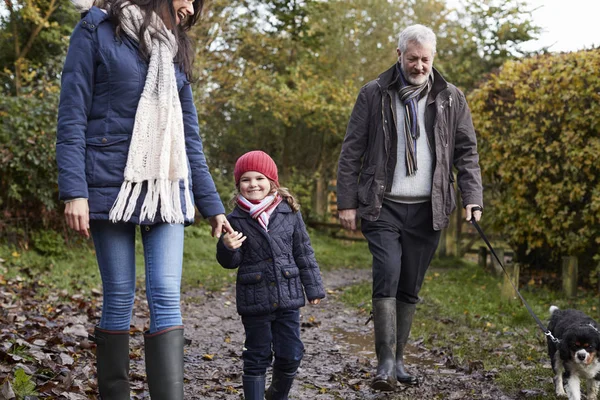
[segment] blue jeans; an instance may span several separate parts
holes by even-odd
[[[103,303],[102,314],[99,326],[101,329],[121,331],[129,330],[134,302],[136,281],[135,244],[136,225],[131,223],[114,223],[103,220],[91,220],[90,226],[103,286]],[[183,256],[184,228],[182,224],[170,224],[162,223],[149,226],[141,226],[141,234],[144,251],[146,282],[146,293],[150,314],[150,334],[173,326],[182,325],[180,306],[180,292]]]
[[[303,356],[304,347],[300,337],[300,314],[299,309],[277,311],[266,315],[254,316],[241,316],[246,335],[245,346],[242,356],[244,364],[243,371],[245,375],[259,376],[264,375],[271,363],[273,352],[275,356],[273,368],[289,373],[294,373],[297,369]]]

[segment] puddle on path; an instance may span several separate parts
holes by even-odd
[[[347,331],[336,327],[332,332],[334,338],[342,344],[346,344],[352,354],[360,355],[368,357],[376,357],[374,346],[373,332]],[[416,347],[409,344],[406,348],[405,353],[405,361],[407,364],[420,365],[427,368],[444,369],[444,364],[429,357],[421,350]]]

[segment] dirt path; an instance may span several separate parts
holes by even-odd
[[[376,367],[375,357],[372,350],[372,324],[365,326],[365,317],[346,307],[337,299],[344,287],[369,278],[370,270],[339,270],[323,274],[329,297],[318,306],[308,306],[302,309],[302,337],[306,350],[296,382],[290,395],[290,399],[341,399],[345,400],[362,399],[418,400],[449,399],[483,399],[508,400],[513,398],[505,395],[493,385],[492,379],[480,373],[467,374],[444,368],[443,359],[427,349],[414,343],[408,356],[411,361],[410,369],[424,378],[420,387],[399,387],[394,393],[376,393],[367,386]],[[184,297],[183,315],[186,328],[186,337],[192,341],[186,348],[186,399],[242,399],[241,377],[242,365],[241,356],[244,336],[241,321],[235,309],[235,289],[231,287],[221,292],[209,293],[199,289],[187,292]]]

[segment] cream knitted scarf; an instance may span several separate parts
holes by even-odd
[[[161,18],[154,13],[151,23],[142,38],[138,37],[144,16],[140,8],[127,1],[123,6],[123,15],[122,26],[127,35],[139,42],[143,41],[150,50],[150,60],[145,84],[136,113],[133,132],[124,174],[124,181],[109,216],[113,222],[129,220],[135,210],[140,194],[145,182],[147,190],[141,208],[139,218],[140,222],[146,219],[154,220],[160,203],[161,220],[170,223],[183,223],[185,218],[191,219],[194,215],[194,208],[189,191],[188,171],[182,111],[177,87],[173,60],[177,53],[177,44],[175,36],[165,26]],[[184,184],[186,214],[184,219],[180,197],[180,181]]]
[[[147,187],[138,221],[154,220],[159,207],[162,221],[170,223],[183,223],[186,218],[191,219],[194,215],[194,207],[189,191],[188,170],[182,110],[177,87],[173,60],[177,53],[178,48],[176,38],[158,15],[154,14],[151,22],[141,39],[139,35],[144,18],[144,13],[139,7],[129,2],[125,2],[122,7],[122,27],[127,35],[138,42],[142,41],[150,51],[150,60],[144,88],[139,101],[135,117],[133,132],[124,174],[124,180],[117,198],[110,211],[109,217],[113,222],[128,221],[134,213],[143,187]],[[93,3],[88,0],[72,0],[80,12],[89,9]],[[184,217],[180,195],[180,181],[184,184],[186,213]]]

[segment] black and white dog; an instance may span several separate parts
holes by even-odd
[[[581,400],[580,379],[586,379],[587,400],[596,400],[600,385],[600,333],[597,323],[583,312],[572,309],[561,310],[555,306],[550,306],[550,312],[551,316],[548,328],[558,342],[553,341],[548,335],[548,351],[554,373],[554,384],[557,397],[567,396],[569,400]]]

